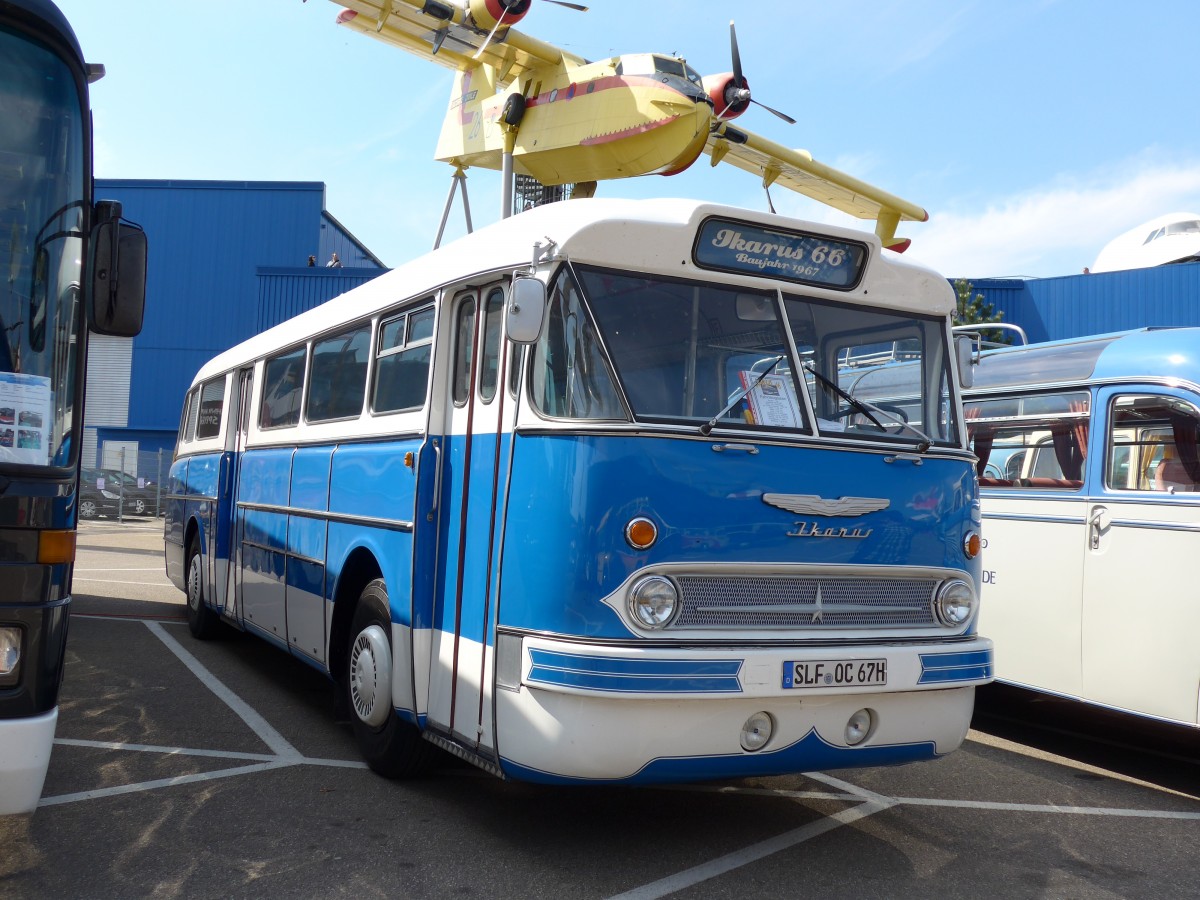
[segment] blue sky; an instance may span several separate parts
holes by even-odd
[[[1012,0],[978,3],[871,0],[738,4],[689,0],[591,0],[591,11],[581,14],[536,0],[519,28],[589,59],[630,52],[678,52],[703,74],[729,70],[729,17],[735,16],[743,67],[758,100],[790,113],[799,123],[791,126],[754,107],[738,123],[929,209],[930,222],[905,224],[899,233],[914,240],[908,256],[952,276],[1050,276],[1081,272],[1109,239],[1157,215],[1200,210],[1200,115],[1196,114],[1195,2],[1180,0],[1135,4],[1113,0]],[[327,0],[214,0],[186,3],[151,0],[55,0],[72,22],[88,60],[105,64],[108,75],[93,87],[97,174],[113,178],[325,181],[327,209],[391,267],[431,248],[452,174],[432,157],[450,89],[450,71],[334,25],[338,7]],[[728,165],[712,170],[704,156],[686,173],[603,183],[601,196],[685,196],[765,209],[758,181]],[[475,227],[499,218],[499,174],[472,168],[467,177]],[[798,195],[774,190],[777,210],[815,221],[856,223]],[[449,219],[448,238],[464,232],[461,207]]]

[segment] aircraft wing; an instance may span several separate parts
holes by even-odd
[[[885,246],[901,252],[908,247],[909,240],[896,238],[895,231],[900,221],[926,221],[929,215],[923,208],[817,161],[807,151],[790,149],[721,120],[716,123],[705,147],[714,167],[722,160],[761,177],[765,188],[777,183],[858,218],[877,220],[876,232]]]
[[[489,37],[489,32],[474,28],[461,7],[444,4],[429,4],[422,0],[332,0],[349,11],[338,16],[338,24],[383,41],[413,54],[460,71],[470,70],[482,64],[492,66],[497,72],[497,85],[503,86],[513,83],[532,70],[565,62],[582,66],[586,61],[512,28],[500,27]],[[425,9],[432,9],[438,14],[431,14]]]

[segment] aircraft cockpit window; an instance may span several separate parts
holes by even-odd
[[[1191,234],[1200,233],[1200,220],[1190,220],[1181,222],[1173,223],[1167,226],[1165,230],[1167,235],[1174,234]]]

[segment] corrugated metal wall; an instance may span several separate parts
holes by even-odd
[[[263,268],[258,269],[258,315],[255,330],[262,331],[325,302],[378,276],[383,270],[375,268]]]
[[[1063,339],[1152,326],[1200,326],[1200,263],[1188,263],[1154,268],[1029,280],[999,279],[970,279],[975,292],[1004,313],[1003,321],[1019,325],[1025,329],[1031,342]]]
[[[361,247],[324,209],[325,186],[319,182],[248,182],[96,179],[96,197],[122,201],[125,216],[145,227],[149,242],[146,312],[142,334],[133,340],[130,377],[108,387],[113,391],[127,385],[127,428],[172,439],[178,424],[181,400],[196,371],[209,358],[260,331],[260,297],[263,267],[301,267],[330,240]],[[338,270],[319,270],[329,286],[325,300],[366,279],[352,269],[347,277]],[[354,255],[360,266],[372,266],[373,255],[361,252]],[[88,403],[99,410],[105,401],[93,399],[90,377]]]

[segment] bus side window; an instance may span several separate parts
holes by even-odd
[[[356,417],[362,413],[367,373],[367,355],[370,344],[370,326],[362,326],[314,343],[309,379],[307,420],[313,422]]]
[[[183,424],[184,432],[184,440],[188,442],[194,441],[196,430],[199,406],[198,391],[193,391],[190,398],[186,414],[186,418]]]
[[[220,435],[226,387],[226,375],[206,382],[202,387],[199,396],[199,410],[194,437],[198,440],[215,438]]]
[[[306,349],[300,348],[285,354],[269,359],[265,365],[259,425],[264,428],[294,425],[299,422],[301,389]]]
[[[197,392],[194,390],[189,392],[185,398],[178,433],[178,443],[182,445],[188,439],[187,434],[187,426],[190,419],[190,411],[192,406],[196,401],[196,396]]]
[[[470,390],[470,375],[474,346],[475,305],[472,298],[460,303],[456,311],[455,340],[453,383],[453,403],[459,407],[468,401]]]
[[[1200,434],[1200,411],[1186,402],[1165,396],[1127,395],[1114,398],[1107,444],[1107,487],[1116,490],[1145,490],[1175,493],[1200,491],[1200,453],[1196,450]]]
[[[428,306],[383,322],[380,327],[371,407],[375,414],[423,408],[427,393],[434,321],[434,307]]]
[[[489,291],[484,308],[484,324],[483,347],[479,390],[481,400],[485,403],[490,403],[496,393],[499,374],[499,366],[501,343],[501,337],[505,299],[503,290],[498,287]]]

